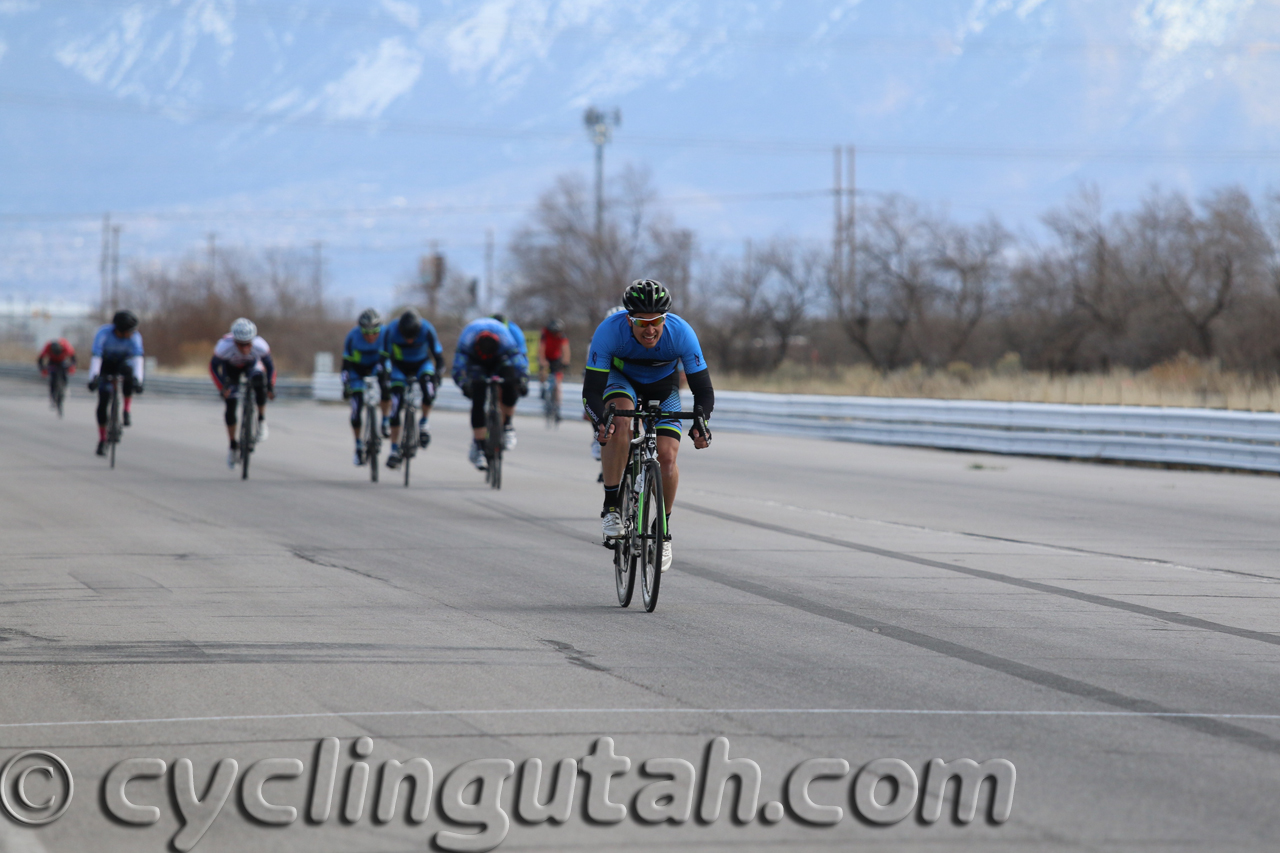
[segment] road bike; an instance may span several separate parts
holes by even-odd
[[[608,407],[605,422],[606,429],[618,418],[633,419],[638,425],[629,445],[628,458],[619,490],[620,512],[623,522],[622,537],[603,543],[614,550],[615,587],[620,605],[625,608],[630,604],[638,574],[643,606],[648,613],[655,609],[660,587],[663,543],[670,539],[666,516],[661,470],[657,450],[657,424],[664,419],[693,420],[695,428],[710,442],[711,436],[700,406],[692,412],[662,411],[661,401],[649,401],[638,411],[617,411],[612,404]]]
[[[68,379],[66,369],[62,365],[54,364],[47,368],[51,371],[50,388],[50,394],[51,400],[55,407],[59,418],[63,418],[66,388]]]
[[[245,371],[239,379],[240,411],[240,434],[238,442],[238,460],[240,464],[242,481],[248,479],[250,459],[257,439],[257,426],[255,408],[256,401],[249,371]]]
[[[381,440],[380,425],[380,387],[376,380],[376,374],[371,374],[370,379],[363,380],[365,422],[363,429],[363,451],[364,459],[369,466],[371,482],[376,483],[379,478],[379,456]]]
[[[109,382],[111,388],[109,410],[109,417],[106,436],[110,468],[115,468],[116,447],[122,436],[121,411],[121,396],[120,389],[121,377],[117,374],[113,374],[104,380]]]
[[[557,399],[561,386],[561,375],[555,372],[548,371],[542,382],[541,394],[545,419],[547,428],[558,427],[561,420],[560,405]]]
[[[489,376],[486,381],[485,419],[486,433],[483,446],[483,450],[486,461],[486,482],[494,489],[501,489],[502,459],[504,447],[504,421],[500,406],[503,376]]]
[[[400,413],[403,419],[403,427],[400,438],[400,452],[402,459],[404,486],[408,487],[410,483],[410,462],[419,449],[420,431],[417,414],[419,403],[420,387],[416,378],[406,380],[400,407]]]

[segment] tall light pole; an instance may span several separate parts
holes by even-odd
[[[119,310],[118,300],[119,280],[119,239],[122,226],[118,225],[111,225],[111,308],[112,314]]]
[[[595,230],[597,245],[602,239],[603,215],[603,175],[604,147],[611,139],[613,128],[620,126],[621,118],[620,110],[616,108],[609,112],[599,110],[594,107],[588,107],[584,114],[584,123],[596,149],[595,164]]]
[[[110,213],[106,213],[103,220],[102,244],[100,265],[101,283],[101,297],[100,302],[103,322],[111,319],[109,312],[110,304],[109,282],[111,246],[111,224]]]

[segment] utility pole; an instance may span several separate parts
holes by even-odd
[[[323,241],[315,241],[313,244],[314,262],[313,279],[313,290],[318,308],[322,302],[323,288]]]
[[[100,264],[100,283],[101,287],[100,304],[100,310],[103,315],[102,319],[105,323],[109,318],[107,314],[109,303],[109,270],[111,223],[110,213],[105,213],[103,219],[103,225]]]
[[[115,224],[111,229],[111,239],[112,243],[111,254],[111,308],[112,314],[119,310],[118,299],[118,287],[119,279],[118,275],[119,259],[119,239],[121,226]]]
[[[856,293],[857,285],[857,257],[856,210],[857,201],[856,184],[856,145],[849,145],[846,150],[847,158],[847,169],[848,199],[846,228],[848,252],[848,279],[850,290]]]
[[[615,108],[609,114],[594,107],[588,107],[584,114],[584,123],[595,147],[595,238],[598,246],[602,244],[603,212],[604,203],[603,180],[604,147],[611,139],[613,128],[620,126],[621,118],[620,110]]]
[[[477,306],[481,314],[486,313],[493,293],[494,283],[494,231],[489,227],[486,231],[485,250],[485,274],[483,294],[477,297]]]
[[[843,150],[842,146],[835,146],[834,151],[833,191],[834,207],[834,213],[832,255],[832,272],[833,280],[837,288],[842,288],[843,282],[843,250],[844,242],[843,191],[842,178]]]
[[[208,232],[207,237],[208,269],[209,273],[209,286],[211,291],[216,285],[216,232]]]

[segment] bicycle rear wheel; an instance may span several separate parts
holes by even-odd
[[[66,375],[60,371],[55,375],[53,396],[59,418],[63,418],[64,410],[65,391],[67,382]]]
[[[660,465],[656,461],[645,464],[645,486],[638,518],[638,532],[640,545],[639,568],[642,602],[647,612],[651,612],[655,609],[659,593],[663,544],[665,533],[665,512]]]
[[[247,382],[242,386],[243,393],[241,425],[240,434],[240,455],[242,471],[242,480],[248,480],[250,457],[253,449],[256,425],[254,421],[255,416],[253,390],[251,383]]]
[[[635,554],[632,545],[635,526],[632,490],[633,483],[629,465],[619,488],[620,510],[624,525],[623,537],[615,541],[614,554],[615,582],[618,600],[621,607],[628,607],[632,599],[635,585]]]
[[[380,436],[376,419],[378,411],[375,406],[366,406],[365,443],[365,454],[370,470],[371,482],[378,483],[378,457],[380,449]]]
[[[500,385],[492,382],[488,387],[487,395],[485,452],[487,463],[486,480],[493,489],[501,489],[501,472],[503,445],[503,421],[500,406]]]

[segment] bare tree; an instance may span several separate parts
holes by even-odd
[[[616,191],[608,198],[599,239],[594,226],[594,210],[585,181],[578,175],[562,175],[540,199],[528,223],[518,231],[509,248],[512,283],[507,300],[513,311],[528,316],[557,316],[584,326],[596,322],[618,301],[627,283],[638,277],[656,278],[672,286],[678,299],[689,283],[694,246],[693,232],[676,226],[670,218],[655,210],[654,193],[647,172],[629,168],[615,183]]]
[[[339,348],[342,334],[354,318],[337,318],[317,290],[309,254],[301,250],[273,249],[256,252],[225,249],[219,252],[217,281],[210,279],[207,264],[193,257],[167,262],[157,260],[133,266],[126,297],[143,320],[148,352],[170,367],[207,358],[214,343],[227,331],[232,320],[242,315],[253,319],[270,344],[281,370],[306,374],[312,369],[314,352]]]
[[[993,300],[998,298],[1007,281],[1008,274],[1005,253],[1011,241],[1010,233],[992,217],[985,221],[969,227],[947,223],[939,223],[935,236],[937,251],[934,259],[935,281],[938,297],[934,302],[945,309],[946,325],[933,340],[945,351],[944,362],[956,360],[968,345],[975,331],[986,316]]]

